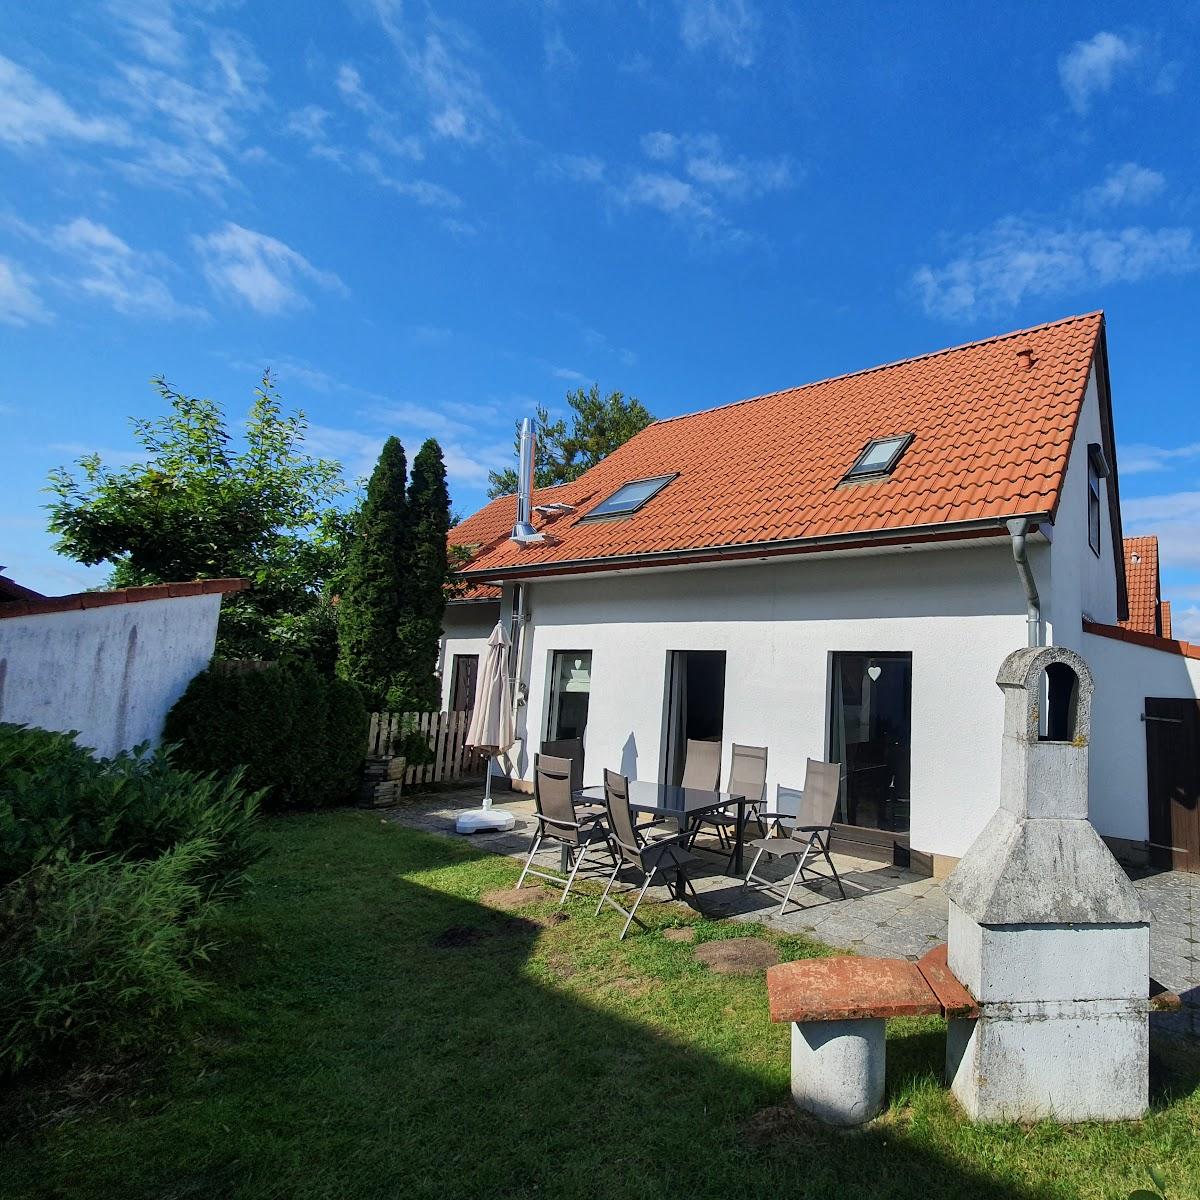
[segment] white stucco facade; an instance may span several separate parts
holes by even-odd
[[[78,742],[104,757],[160,737],[166,714],[195,675],[207,666],[214,649],[221,594],[204,594],[9,617],[0,620],[0,721],[60,731],[78,731]]]
[[[1027,643],[1026,599],[1004,526],[998,519],[994,536],[866,552],[845,551],[700,566],[609,571],[526,580],[517,693],[527,696],[517,715],[520,741],[511,754],[514,782],[530,784],[533,754],[548,735],[552,664],[557,651],[590,651],[591,661],[586,727],[585,784],[599,784],[605,767],[642,780],[665,778],[670,664],[672,651],[725,651],[721,778],[727,777],[732,742],[769,747],[768,799],[778,786],[802,788],[806,759],[831,757],[831,679],[834,653],[911,654],[910,845],[915,852],[956,859],[971,845],[999,805],[1002,708],[995,675],[1008,654]],[[1100,378],[1093,364],[1052,523],[1044,521],[1028,541],[1029,560],[1040,595],[1042,641],[1081,652],[1096,675],[1090,817],[1102,835],[1143,843],[1147,837],[1146,750],[1141,714],[1145,696],[1200,696],[1200,662],[1083,633],[1084,619],[1113,627],[1120,617],[1119,570],[1109,484],[1102,479],[1098,548],[1089,545],[1089,445],[1096,444],[1112,465],[1112,441],[1104,426]],[[511,631],[512,583],[499,606],[451,605],[443,651],[443,700],[448,700],[454,654],[480,653],[498,616]]]
[[[445,612],[439,669],[443,710],[449,710],[453,683],[454,657],[466,655],[477,656],[481,664],[486,651],[487,641],[500,615],[500,602],[470,601],[448,604]]]

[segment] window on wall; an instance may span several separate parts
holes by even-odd
[[[546,740],[584,739],[587,724],[590,695],[591,651],[582,650],[554,651],[552,658],[549,715]]]
[[[479,659],[479,655],[454,655],[453,660],[450,696],[450,711],[473,711],[476,692]]]
[[[1088,538],[1090,547],[1096,556],[1100,557],[1101,537],[1101,480],[1107,476],[1108,470],[1101,446],[1093,442],[1088,448]]]

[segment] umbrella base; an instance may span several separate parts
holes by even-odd
[[[460,834],[470,834],[480,832],[495,832],[511,830],[515,827],[515,817],[508,811],[488,807],[464,813],[456,819],[456,831]]]

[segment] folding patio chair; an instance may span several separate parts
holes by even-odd
[[[759,815],[779,831],[785,822],[795,822],[789,835],[760,838],[749,844],[758,851],[743,882],[744,888],[753,883],[774,896],[783,895],[778,915],[783,915],[796,882],[807,879],[808,875],[835,881],[844,900],[846,894],[829,852],[829,841],[839,793],[841,765],[808,759],[804,790],[797,795],[793,789],[778,788],[778,797],[781,801],[786,795],[799,798],[798,811],[794,814],[781,811],[764,812]],[[785,891],[777,882],[755,875],[755,870],[764,854],[771,858],[799,858]],[[815,870],[808,862],[814,856],[823,857],[829,868],[830,874]]]
[[[624,915],[625,911],[609,894],[621,866],[630,866],[641,872],[644,878],[618,940],[623,940],[631,923],[636,919],[636,912],[649,886],[658,874],[674,871],[684,887],[699,901],[694,887],[684,872],[685,865],[693,860],[683,847],[688,831],[684,831],[647,841],[642,830],[635,825],[628,795],[628,779],[610,770],[604,770],[604,784],[610,834],[617,861],[595,911],[597,917],[606,902]]]
[[[528,874],[564,887],[560,907],[565,901],[577,874],[592,846],[608,844],[608,832],[603,823],[605,814],[598,812],[577,813],[573,797],[571,783],[572,763],[570,759],[537,754],[534,761],[534,799],[538,826],[523,870],[516,886],[521,887]],[[544,849],[556,849],[560,851],[565,848],[571,867],[567,877],[535,869],[532,864],[536,855]]]
[[[768,751],[766,747],[746,746],[734,743],[731,748],[730,774],[724,790],[728,794],[746,797],[746,822],[755,821],[762,835],[766,836],[767,828],[760,811],[765,801]],[[731,835],[736,838],[737,811],[719,811],[707,813],[700,817],[694,827],[690,844],[694,844],[695,838],[705,825],[714,827],[722,847],[730,846],[729,864],[733,862],[734,852]]]
[[[712,791],[718,790],[720,774],[721,745],[720,741],[708,741],[687,739],[685,747],[685,760],[681,783],[681,787]]]

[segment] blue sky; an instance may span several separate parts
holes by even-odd
[[[47,470],[95,447],[118,462],[131,456],[127,417],[158,413],[151,375],[241,409],[264,365],[275,369],[287,400],[310,414],[314,447],[362,473],[392,431],[411,449],[433,434],[446,450],[456,508],[466,513],[482,502],[488,469],[508,462],[513,419],[591,380],[638,395],[657,416],[684,412],[1095,308],[1106,309],[1127,532],[1159,532],[1178,625],[1200,640],[1200,158],[1200,6],[1171,5],[791,6],[755,0],[515,0],[433,5],[386,0],[296,0],[286,5],[124,0],[75,6],[52,2],[0,10],[0,557],[13,577],[52,592],[96,582],[96,576],[52,554],[40,507]]]

